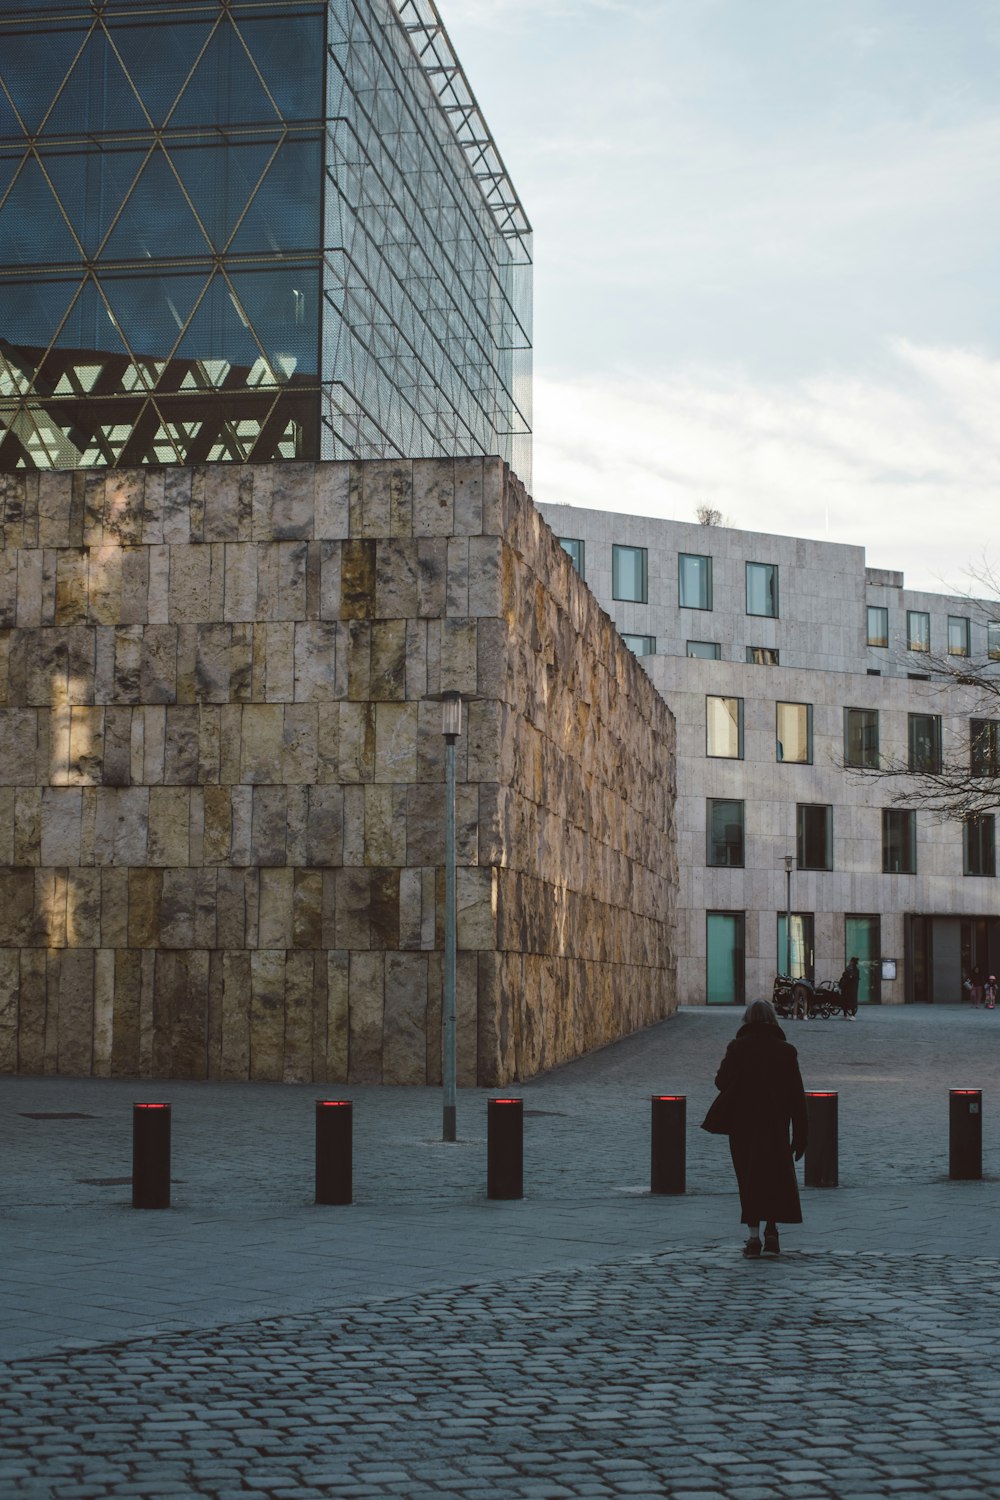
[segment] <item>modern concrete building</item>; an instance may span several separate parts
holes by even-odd
[[[432,0],[0,0],[0,470],[244,461],[500,455],[530,484],[530,227]]]
[[[893,801],[913,783],[866,778],[859,770],[889,763],[919,768],[972,755],[971,769],[997,774],[1000,721],[989,717],[974,689],[957,685],[934,664],[966,661],[1000,675],[1000,623],[987,602],[906,590],[902,574],[866,568],[864,548],[544,504],[542,512],[674,712],[678,723],[679,989],[681,1003],[731,1003],[769,993],[773,974],[786,966],[789,943],[792,972],[836,979],[852,953],[861,959],[863,1002],[958,1001],[964,972],[1000,968],[1000,893],[997,886],[995,818],[988,813],[965,825]]]

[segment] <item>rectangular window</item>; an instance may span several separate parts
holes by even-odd
[[[743,700],[739,698],[708,696],[706,700],[707,746],[707,755],[712,757],[743,759]]]
[[[888,647],[888,607],[868,606],[867,611],[867,645],[877,647]]]
[[[712,867],[744,867],[744,804],[742,800],[707,799],[707,864]]]
[[[860,977],[858,996],[859,1003],[879,1003],[881,999],[881,950],[880,919],[879,915],[845,915],[845,945],[844,962],[845,968],[851,958],[858,958]]]
[[[989,660],[1000,660],[1000,621],[988,621],[987,626],[987,652]]]
[[[779,651],[775,648],[756,646],[747,646],[746,651],[746,660],[748,664],[770,665],[775,666],[779,665]]]
[[[656,641],[654,636],[622,633],[622,638],[625,644],[635,655],[640,656],[655,654],[656,648]]]
[[[812,742],[812,705],[797,703],[777,702],[776,707],[776,759],[780,762],[811,764],[813,751]]]
[[[690,658],[717,660],[721,659],[721,645],[716,642],[689,640],[686,643],[686,655]]]
[[[789,930],[785,912],[777,914],[777,968],[779,973],[787,973],[794,978],[813,978],[814,967],[813,913],[791,913],[791,924]]]
[[[870,769],[879,767],[879,719],[877,710],[853,708],[845,708],[844,713],[844,758],[847,766]]]
[[[941,717],[936,715],[910,713],[908,717],[908,768],[911,773],[936,773],[941,770],[942,756]]]
[[[930,613],[918,611],[907,611],[907,650],[914,652],[930,652]]]
[[[949,615],[947,624],[948,634],[948,654],[967,658],[970,654],[970,623],[968,618]]]
[[[1000,720],[970,719],[970,771],[973,776],[1000,777]]]
[[[833,864],[832,805],[797,804],[797,858],[798,868],[804,870],[832,870]]]
[[[916,874],[916,813],[911,809],[882,809],[882,867],[884,873]]]
[[[963,824],[964,875],[994,877],[996,873],[995,842],[995,817],[991,814],[969,816]]]
[[[568,554],[581,578],[585,578],[585,544],[582,539],[559,537],[559,543]]]
[[[680,553],[679,558],[679,607],[712,611],[712,557]]]
[[[743,1004],[745,1000],[745,913],[739,912],[706,912],[707,940],[706,969],[706,1000],[708,1004]]]
[[[612,551],[612,593],[615,600],[647,603],[647,548],[613,544]]]
[[[746,566],[746,614],[777,618],[779,614],[778,565],[748,562]]]

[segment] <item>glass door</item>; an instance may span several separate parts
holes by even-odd
[[[790,975],[794,978],[804,977],[810,980],[814,977],[813,913],[793,913],[791,915],[791,934],[790,951],[786,946],[786,913],[779,913],[777,921],[777,958],[776,973],[786,973],[786,957],[790,954]]]
[[[858,959],[860,978],[858,993],[858,1003],[881,1003],[881,954],[880,917],[876,915],[846,915],[845,920],[845,967],[852,956]]]
[[[707,919],[706,999],[709,1004],[744,1004],[745,987],[744,942],[744,913],[708,912]]]

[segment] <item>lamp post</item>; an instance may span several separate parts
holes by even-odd
[[[793,855],[785,855],[784,861],[786,876],[786,930],[785,953],[785,973],[790,979],[791,975],[791,880],[793,865]]]
[[[462,698],[456,691],[442,695],[442,733],[445,739],[446,779],[445,880],[445,945],[444,949],[442,1070],[443,1084],[443,1142],[456,1142],[456,957],[457,933],[456,856],[456,794],[455,743],[462,730]]]

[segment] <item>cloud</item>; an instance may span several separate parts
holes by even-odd
[[[539,501],[688,520],[702,501],[717,506],[738,528],[864,545],[869,566],[904,569],[909,588],[966,588],[968,569],[1000,553],[995,537],[1000,471],[995,415],[1000,399],[1000,361],[969,350],[920,346],[897,339],[878,373],[832,373],[796,380],[763,382],[738,369],[688,367],[648,380],[629,374],[571,379],[540,375],[535,386],[534,494]]]

